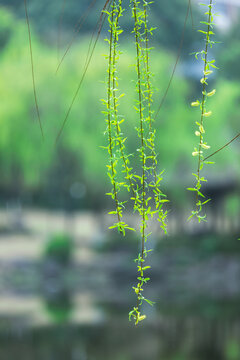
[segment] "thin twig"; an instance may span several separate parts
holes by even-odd
[[[31,65],[32,77],[33,89],[35,104],[38,120],[42,136],[43,140],[44,138],[44,137],[42,125],[39,108],[38,103],[36,87],[35,79],[35,75],[33,57],[32,44],[31,35],[31,31],[29,18],[27,6],[27,0],[24,0],[25,13],[28,31],[29,43],[30,53]]]
[[[85,68],[84,70],[81,78],[72,100],[68,109],[65,117],[61,127],[56,138],[56,143],[57,143],[62,133],[67,121],[71,111],[76,99],[82,84],[87,72],[89,66],[93,56],[94,51],[96,47],[101,31],[106,19],[107,15],[106,13],[105,16],[101,22],[99,26],[99,29],[90,54],[87,60],[86,61]],[[107,5],[110,6],[112,1],[108,0],[107,1],[102,11],[105,11]]]
[[[191,0],[189,0],[190,12],[191,19],[192,23],[192,30],[196,29],[195,28],[193,16],[192,7]]]
[[[184,40],[186,27],[190,9],[191,8],[191,4],[190,0],[189,0],[186,14],[184,24],[182,33],[180,43],[178,50],[177,58],[176,59],[172,72],[168,85],[162,98],[161,102],[155,115],[155,121],[164,103],[171,85],[173,78],[175,74],[176,69],[179,61],[182,49]]]
[[[56,75],[59,70],[64,60],[70,49],[78,34],[85,22],[89,13],[96,2],[96,0],[93,0],[88,7],[86,11],[80,18],[76,24],[75,26],[75,30],[73,36],[64,53],[58,65],[56,71]],[[94,30],[93,35],[94,36],[96,30]]]
[[[240,136],[240,133],[238,134],[232,139],[227,143],[219,149],[217,150],[213,153],[202,160],[203,161],[205,161],[214,155],[222,150],[229,145]]]
[[[58,37],[57,41],[58,55],[58,62],[59,60],[60,52],[61,40],[62,30],[63,20],[66,4],[66,0],[63,0],[63,1],[60,13],[58,28]]]

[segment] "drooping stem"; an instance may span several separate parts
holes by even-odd
[[[66,49],[58,64],[56,71],[56,75],[57,74],[64,60],[68,53],[81,29],[85,22],[87,18],[89,13],[96,2],[96,0],[93,0],[90,4],[87,9],[81,16],[77,23],[76,23],[73,36]],[[93,41],[94,36],[96,32],[96,29],[95,29],[92,34],[91,40],[89,46],[89,50],[87,54],[86,59],[88,59],[90,50],[91,49],[91,45]],[[60,51],[60,28],[59,30],[59,34],[58,45]],[[102,16],[102,12],[98,23],[97,24],[98,27],[100,22],[101,22]]]
[[[118,39],[120,31],[118,28],[119,26],[119,19],[122,15],[123,10],[122,7],[122,0],[119,0],[115,25],[115,31],[113,43],[113,102],[115,122],[116,135],[116,141],[118,144],[120,151],[120,155],[123,162],[124,171],[126,175],[125,176],[126,180],[128,180],[129,184],[129,188],[131,191],[134,200],[136,201],[136,198],[134,186],[132,179],[133,177],[132,170],[129,166],[129,161],[128,156],[124,153],[125,148],[123,135],[122,135],[120,127],[120,122],[118,116],[118,99],[117,97],[118,81],[116,65],[118,54],[117,49],[118,43]],[[124,120],[120,121],[123,122]]]
[[[142,162],[142,178],[141,182],[142,188],[142,210],[141,208],[142,216],[142,251],[141,249],[142,258],[143,260],[144,254],[145,232],[146,225],[145,216],[145,175],[146,177],[145,170],[146,161],[145,157],[145,153],[144,130],[143,124],[144,120],[143,108],[142,89],[142,84],[141,79],[142,77],[140,61],[141,53],[141,47],[139,37],[139,24],[137,14],[137,1],[135,0],[133,2],[134,6],[133,8],[135,25],[134,27],[136,47],[137,59],[137,78],[138,96],[139,114],[140,126],[140,130],[141,148],[140,150]],[[142,268],[142,261],[141,263],[141,270]]]
[[[153,306],[154,303],[146,298],[143,294],[145,284],[151,279],[145,275],[145,271],[151,268],[151,266],[144,266],[147,256],[151,249],[147,249],[146,244],[149,234],[147,228],[149,217],[153,218],[158,213],[157,221],[160,221],[162,229],[166,230],[165,220],[166,216],[162,209],[162,204],[168,200],[161,200],[165,195],[160,191],[161,174],[157,174],[157,155],[155,149],[155,133],[152,105],[153,99],[153,89],[151,81],[152,74],[150,70],[150,59],[149,34],[152,34],[153,28],[148,29],[148,7],[151,2],[146,0],[131,0],[132,16],[134,20],[134,28],[133,33],[135,38],[136,58],[135,68],[136,70],[136,87],[137,97],[135,109],[137,110],[139,126],[136,128],[140,142],[140,146],[138,150],[141,164],[141,175],[134,174],[134,180],[136,185],[134,211],[138,212],[141,218],[140,230],[141,234],[141,249],[136,260],[138,274],[137,281],[137,285],[133,286],[137,299],[136,305],[129,313],[129,320],[134,319],[136,325],[141,321],[145,319],[146,315],[141,315],[141,308],[144,301]],[[155,209],[152,209],[152,195],[154,193]]]
[[[187,22],[189,16],[189,12],[191,9],[191,2],[192,1],[188,0],[188,5],[186,14],[185,18],[182,32],[179,46],[176,59],[174,64],[172,72],[167,86],[155,115],[155,120],[159,114],[159,113],[163,106],[166,99],[173,80],[180,58],[183,46],[186,28]]]
[[[119,200],[122,188],[127,187],[129,190],[129,186],[123,181],[118,181],[119,160],[123,160],[124,164],[125,178],[131,181],[133,191],[134,191],[131,176],[132,178],[131,170],[128,166],[128,158],[124,151],[125,148],[123,135],[120,128],[120,125],[124,120],[119,121],[118,109],[120,97],[123,95],[117,96],[118,90],[117,62],[120,54],[118,50],[118,41],[119,35],[122,32],[119,26],[119,19],[122,15],[123,10],[122,7],[122,0],[113,0],[110,11],[105,11],[108,15],[109,29],[110,37],[106,40],[109,46],[108,65],[108,77],[106,82],[107,88],[107,100],[101,100],[108,110],[103,112],[107,115],[106,123],[107,121],[108,146],[104,148],[108,150],[110,165],[107,165],[108,171],[108,175],[111,181],[113,188],[111,193],[106,193],[115,201],[115,210],[108,213],[112,215],[117,215],[117,220],[109,229],[117,228],[120,233],[125,236],[125,230],[130,230],[135,231],[135,229],[129,227],[122,219],[125,201],[123,202]]]
[[[145,97],[147,104],[148,117],[147,119],[149,123],[149,136],[147,140],[147,145],[149,148],[151,153],[150,157],[152,164],[150,167],[154,181],[149,184],[152,189],[154,194],[155,206],[158,213],[158,220],[161,224],[161,228],[166,232],[166,222],[165,224],[166,213],[163,212],[162,207],[163,203],[168,200],[161,200],[161,196],[165,197],[165,195],[161,192],[160,187],[161,179],[162,181],[161,175],[157,174],[157,156],[155,146],[155,135],[156,131],[153,127],[153,123],[154,121],[153,117],[152,104],[153,100],[152,97],[153,93],[151,81],[150,62],[150,58],[149,37],[149,32],[153,31],[148,29],[148,17],[147,10],[148,4],[145,0],[144,5],[144,19],[145,45],[144,58],[145,56],[146,74],[146,93]]]
[[[207,31],[206,38],[205,50],[204,55],[204,74],[202,82],[203,84],[202,95],[201,110],[201,114],[200,127],[203,128],[203,122],[205,111],[206,90],[207,80],[208,57],[208,51],[210,36],[210,31],[212,12],[212,0],[210,0]],[[198,162],[198,166],[197,170],[198,182],[200,179],[200,170],[202,162],[202,157],[201,152],[203,140],[203,132],[200,132],[200,136]],[[196,203],[198,203],[199,194],[197,191],[196,196]],[[197,208],[198,210],[198,206],[197,204]]]
[[[59,22],[58,27],[57,44],[58,57],[58,61],[59,61],[60,51],[61,44],[62,30],[63,21],[64,15],[66,4],[66,0],[63,0],[63,1],[60,12]]]
[[[204,160],[203,151],[209,149],[210,147],[204,140],[205,129],[204,128],[204,119],[211,116],[212,112],[210,111],[206,111],[206,103],[208,98],[214,95],[216,91],[215,89],[209,92],[207,90],[208,82],[207,84],[208,76],[213,72],[210,68],[217,68],[214,64],[215,60],[209,60],[208,57],[209,49],[215,43],[210,38],[214,34],[212,30],[213,26],[213,15],[212,13],[213,1],[209,0],[208,11],[205,15],[208,15],[208,21],[203,23],[207,25],[206,31],[200,30],[200,32],[205,34],[205,49],[200,52],[195,53],[196,59],[200,54],[202,60],[204,63],[203,72],[203,76],[200,81],[202,85],[202,96],[201,101],[198,100],[190,104],[195,107],[200,107],[201,113],[200,122],[196,121],[196,126],[197,124],[199,130],[195,131],[195,135],[199,138],[198,148],[195,147],[192,155],[198,157],[197,171],[194,175],[196,179],[196,183],[194,188],[189,188],[190,191],[195,191],[196,195],[196,199],[195,210],[193,210],[191,215],[189,219],[196,215],[199,222],[205,220],[206,216],[201,214],[203,206],[210,200],[200,200],[205,197],[200,190],[201,190],[202,182],[207,180],[202,176],[200,174],[204,164]]]
[[[32,78],[33,88],[34,98],[37,115],[42,137],[44,140],[44,136],[43,129],[41,119],[38,102],[37,92],[36,88],[35,75],[34,64],[33,57],[32,42],[31,35],[31,31],[29,17],[28,13],[27,0],[24,0],[25,13],[28,30],[29,44],[30,51],[31,65]]]
[[[191,0],[189,0],[190,13],[192,25],[192,30],[194,30],[194,20],[193,16],[192,5]]]
[[[118,222],[119,224],[121,220],[121,215],[118,198],[117,194],[116,175],[116,168],[117,160],[113,156],[113,148],[115,145],[114,140],[112,134],[112,107],[111,103],[113,96],[112,84],[113,70],[113,27],[114,13],[116,5],[115,0],[113,1],[110,24],[111,24],[110,28],[109,51],[108,74],[108,81],[107,86],[108,84],[107,107],[108,113],[107,117],[108,131],[108,150],[110,157],[110,166],[111,172],[110,176],[113,187],[113,196],[115,203]]]
[[[137,198],[135,203],[135,207],[138,211],[141,217],[141,251],[139,255],[137,260],[138,264],[138,271],[140,274],[138,277],[138,283],[136,287],[132,287],[137,295],[137,304],[129,314],[129,318],[134,317],[136,325],[145,318],[145,315],[141,315],[140,311],[140,307],[142,304],[144,298],[142,294],[143,290],[144,278],[144,269],[143,264],[145,260],[146,251],[145,246],[145,242],[147,239],[145,231],[146,231],[146,165],[146,161],[144,129],[144,111],[143,113],[144,105],[143,103],[144,99],[142,92],[143,83],[142,85],[143,78],[142,67],[141,61],[144,60],[142,52],[141,43],[141,36],[140,34],[142,21],[141,18],[141,11],[138,7],[138,3],[137,0],[132,0],[132,10],[134,21],[134,29],[136,53],[136,69],[137,77],[136,88],[138,96],[137,107],[138,105],[139,124],[139,128],[137,129],[140,140],[140,144],[141,146],[139,150],[141,163],[142,173],[140,178],[141,190],[141,195]]]
[[[228,146],[240,136],[240,133],[238,134],[227,143],[223,146],[211,154],[202,160],[205,161],[207,160],[222,150]]]
[[[78,85],[71,102],[69,106],[63,121],[60,129],[56,138],[56,143],[57,143],[61,136],[70,114],[79,92],[86,75],[88,68],[90,64],[99,38],[104,24],[107,16],[104,11],[111,5],[111,0],[107,0],[101,13],[100,19],[97,26],[98,30],[94,42],[93,39],[93,35],[91,42],[92,46],[91,50],[89,47],[89,51],[86,60],[85,67]]]

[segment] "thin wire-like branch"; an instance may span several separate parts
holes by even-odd
[[[191,0],[189,0],[190,12],[191,19],[192,23],[192,30],[196,29],[195,28],[193,16],[192,7]]]
[[[106,13],[105,15],[99,26],[98,32],[92,48],[90,53],[88,59],[86,59],[85,69],[84,70],[81,78],[79,83],[72,100],[68,109],[65,117],[61,127],[56,138],[56,143],[57,143],[62,133],[67,121],[71,111],[76,99],[79,92],[82,84],[87,72],[89,66],[93,56],[94,51],[96,47],[101,31],[106,19],[107,15]],[[102,15],[103,13],[107,7],[111,5],[112,1],[108,0],[107,1],[102,11]]]
[[[60,60],[56,70],[56,74],[57,74],[64,60],[70,49],[76,38],[78,34],[85,22],[89,13],[96,2],[96,0],[93,0],[90,4],[85,12],[80,18],[76,24],[75,26],[75,30],[73,36],[64,53],[61,59]],[[93,38],[95,34],[97,27],[93,32],[92,37]],[[98,21],[97,25],[98,27],[99,22]]]
[[[189,16],[189,12],[191,8],[191,2],[192,1],[188,0],[188,5],[186,14],[183,28],[181,37],[180,44],[178,50],[177,56],[172,72],[170,79],[164,94],[162,98],[161,102],[156,112],[155,117],[155,121],[164,103],[169,91],[173,78],[175,74],[176,69],[180,58],[184,40],[187,22]]]
[[[240,134],[239,132],[236,136],[223,146],[217,150],[213,153],[208,156],[201,161],[205,161],[213,156],[225,148],[238,138],[240,135]]]
[[[61,44],[61,40],[62,30],[63,20],[66,4],[66,0],[63,0],[63,1],[60,13],[58,28],[58,34],[57,43],[58,55],[58,59],[59,61],[60,48]]]
[[[31,66],[32,77],[33,89],[35,105],[36,110],[39,124],[42,136],[43,140],[44,138],[44,137],[42,125],[39,108],[37,95],[35,79],[34,63],[33,58],[32,44],[31,33],[30,23],[29,18],[27,4],[27,0],[24,0],[25,13],[28,31],[29,43],[30,54]]]

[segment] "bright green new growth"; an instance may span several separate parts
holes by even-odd
[[[195,188],[188,188],[188,190],[196,192],[196,209],[192,211],[192,213],[189,219],[196,216],[199,222],[206,221],[206,215],[203,215],[202,212],[203,205],[204,205],[211,200],[209,199],[202,201],[202,198],[206,199],[204,195],[201,191],[202,183],[208,181],[200,174],[204,164],[213,163],[205,161],[204,150],[207,150],[211,147],[204,141],[205,127],[205,118],[212,116],[212,111],[206,109],[207,99],[215,94],[216,90],[215,89],[209,92],[207,90],[208,82],[207,84],[208,76],[213,72],[212,68],[217,68],[214,64],[216,60],[209,60],[208,58],[209,48],[211,48],[215,42],[211,40],[211,36],[214,35],[213,28],[213,14],[212,9],[213,7],[212,0],[210,0],[208,5],[202,4],[203,6],[207,6],[208,10],[205,14],[208,18],[207,23],[206,21],[200,22],[207,26],[207,31],[199,30],[198,31],[206,35],[205,42],[205,49],[200,52],[195,53],[195,57],[198,59],[199,54],[204,64],[203,75],[200,81],[202,85],[202,97],[201,101],[197,100],[191,103],[191,106],[196,107],[200,107],[201,115],[200,121],[195,122],[198,128],[195,132],[195,134],[199,139],[198,147],[195,147],[193,153],[192,151],[192,156],[197,157],[198,161],[197,173],[193,174],[196,180]]]
[[[111,193],[108,194],[114,199],[116,210],[110,213],[117,214],[117,222],[115,225],[119,231],[123,232],[124,228],[121,220],[122,216],[122,205],[118,199],[118,194],[120,190],[120,186],[117,182],[116,178],[117,172],[116,168],[118,163],[118,159],[115,153],[116,143],[116,139],[113,134],[114,132],[114,127],[116,124],[116,99],[113,98],[116,94],[113,84],[115,73],[116,62],[115,49],[116,45],[114,45],[116,36],[118,38],[118,32],[117,25],[120,14],[120,9],[117,9],[115,1],[113,1],[112,10],[111,12],[105,11],[108,15],[108,20],[110,27],[110,39],[106,41],[108,41],[109,45],[108,68],[107,91],[107,100],[102,102],[105,103],[107,110],[103,112],[106,114],[107,129],[106,132],[108,136],[108,150],[110,163],[111,164],[107,165],[108,171],[108,175],[111,181],[113,188]]]
[[[163,210],[163,204],[167,201],[160,188],[163,173],[157,174],[157,156],[155,148],[155,141],[156,131],[153,126],[153,112],[152,108],[153,98],[153,87],[151,83],[152,74],[150,70],[150,60],[149,56],[151,49],[149,45],[149,37],[154,29],[148,27],[148,9],[150,2],[144,0],[140,1],[131,0],[130,5],[134,22],[134,28],[133,33],[135,41],[136,55],[136,89],[137,99],[134,107],[138,116],[136,128],[139,146],[138,151],[141,171],[133,169],[130,164],[130,156],[125,153],[125,143],[128,138],[123,135],[120,125],[124,122],[124,118],[118,114],[119,99],[124,95],[118,95],[119,88],[117,72],[117,65],[120,55],[118,48],[119,35],[123,32],[118,24],[123,12],[121,0],[114,0],[109,11],[104,11],[108,14],[109,34],[107,41],[109,46],[108,65],[108,76],[106,81],[107,89],[107,100],[102,100],[106,108],[104,112],[106,116],[108,143],[107,149],[109,155],[108,174],[112,184],[112,191],[106,195],[112,196],[116,209],[108,214],[117,216],[117,221],[109,229],[117,228],[124,237],[127,229],[134,231],[138,230],[131,228],[122,220],[125,201],[118,200],[126,188],[133,205],[133,212],[138,213],[140,217],[141,251],[136,260],[138,272],[137,283],[133,288],[137,298],[137,304],[129,314],[129,319],[134,319],[136,324],[147,316],[141,314],[140,309],[145,300],[150,305],[154,304],[143,296],[143,287],[150,279],[143,274],[151,266],[145,266],[146,256],[152,250],[145,247],[149,234],[147,228],[149,218],[156,216],[161,228],[166,232],[166,220],[167,212]],[[118,182],[118,174],[119,166],[124,176],[124,180]]]
[[[138,267],[139,276],[137,285],[133,288],[137,296],[137,304],[129,314],[129,319],[134,318],[137,325],[140,320],[145,319],[145,315],[141,315],[140,308],[144,300],[151,305],[154,304],[143,296],[143,287],[150,279],[144,275],[144,271],[150,268],[150,266],[144,266],[147,255],[150,250],[146,249],[145,244],[150,233],[147,233],[147,221],[156,214],[163,230],[166,231],[166,226],[165,222],[166,214],[162,209],[162,205],[166,200],[161,200],[162,193],[159,187],[162,177],[157,174],[157,156],[155,150],[155,135],[156,131],[153,128],[153,120],[152,101],[153,89],[151,83],[151,76],[149,58],[150,49],[149,46],[149,34],[152,34],[153,28],[148,29],[148,14],[147,12],[150,2],[131,0],[132,15],[134,22],[134,31],[136,51],[136,71],[137,75],[136,90],[138,96],[136,110],[139,117],[139,126],[136,128],[141,146],[138,150],[142,169],[142,174],[135,180],[139,182],[139,188],[137,188],[137,201],[135,201],[135,211],[137,210],[141,217],[141,231],[142,249],[136,260]],[[153,210],[150,204],[153,196],[154,200],[155,208]]]
[[[129,315],[129,319],[134,316],[135,324],[146,317],[140,313],[140,307],[144,299],[142,294],[143,290],[143,284],[147,282],[150,279],[144,277],[144,270],[151,267],[142,267],[146,256],[145,247],[145,243],[147,239],[146,229],[148,217],[147,211],[148,201],[146,198],[146,174],[147,168],[146,164],[147,160],[145,135],[144,126],[147,120],[144,116],[144,105],[143,103],[144,99],[142,91],[143,91],[143,76],[141,66],[143,61],[145,60],[141,47],[141,37],[140,32],[143,22],[143,12],[138,7],[139,2],[135,0],[132,3],[132,15],[134,19],[134,30],[136,49],[137,56],[136,63],[137,78],[136,89],[138,96],[136,110],[139,116],[139,127],[137,127],[138,136],[140,140],[141,147],[138,149],[142,168],[142,173],[139,177],[140,185],[137,192],[138,196],[135,202],[135,210],[138,210],[141,217],[141,232],[142,250],[137,260],[138,264],[138,272],[140,272],[140,276],[138,276],[138,282],[137,286],[133,288],[137,296],[137,304]],[[149,212],[152,211],[150,207]]]
[[[119,100],[124,94],[117,96],[118,88],[117,63],[120,53],[118,50],[118,39],[122,31],[119,26],[119,19],[122,15],[123,11],[122,6],[122,0],[118,1],[114,0],[109,11],[104,11],[108,16],[108,20],[110,29],[109,31],[110,35],[109,39],[105,40],[109,43],[109,55],[107,56],[108,62],[108,77],[106,82],[107,88],[107,100],[102,100],[107,110],[102,112],[106,115],[107,128],[106,133],[108,136],[108,144],[107,148],[109,156],[109,164],[107,165],[108,175],[111,181],[113,187],[111,192],[106,194],[111,196],[115,203],[115,210],[108,213],[117,216],[117,220],[111,228],[117,228],[119,232],[125,235],[126,229],[133,230],[122,219],[124,203],[119,200],[119,195],[122,188],[127,188],[129,191],[129,187],[133,188],[131,170],[128,166],[129,162],[128,156],[124,154],[125,147],[124,143],[126,139],[123,136],[120,126],[124,121],[118,113]],[[129,186],[123,181],[119,182],[117,179],[118,163],[122,160],[123,162],[125,177],[129,182]]]

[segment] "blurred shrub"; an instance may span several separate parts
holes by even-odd
[[[63,264],[66,264],[70,262],[72,256],[73,250],[73,242],[71,238],[68,235],[64,234],[56,234],[51,237],[47,243],[44,252],[44,257],[52,259]]]

